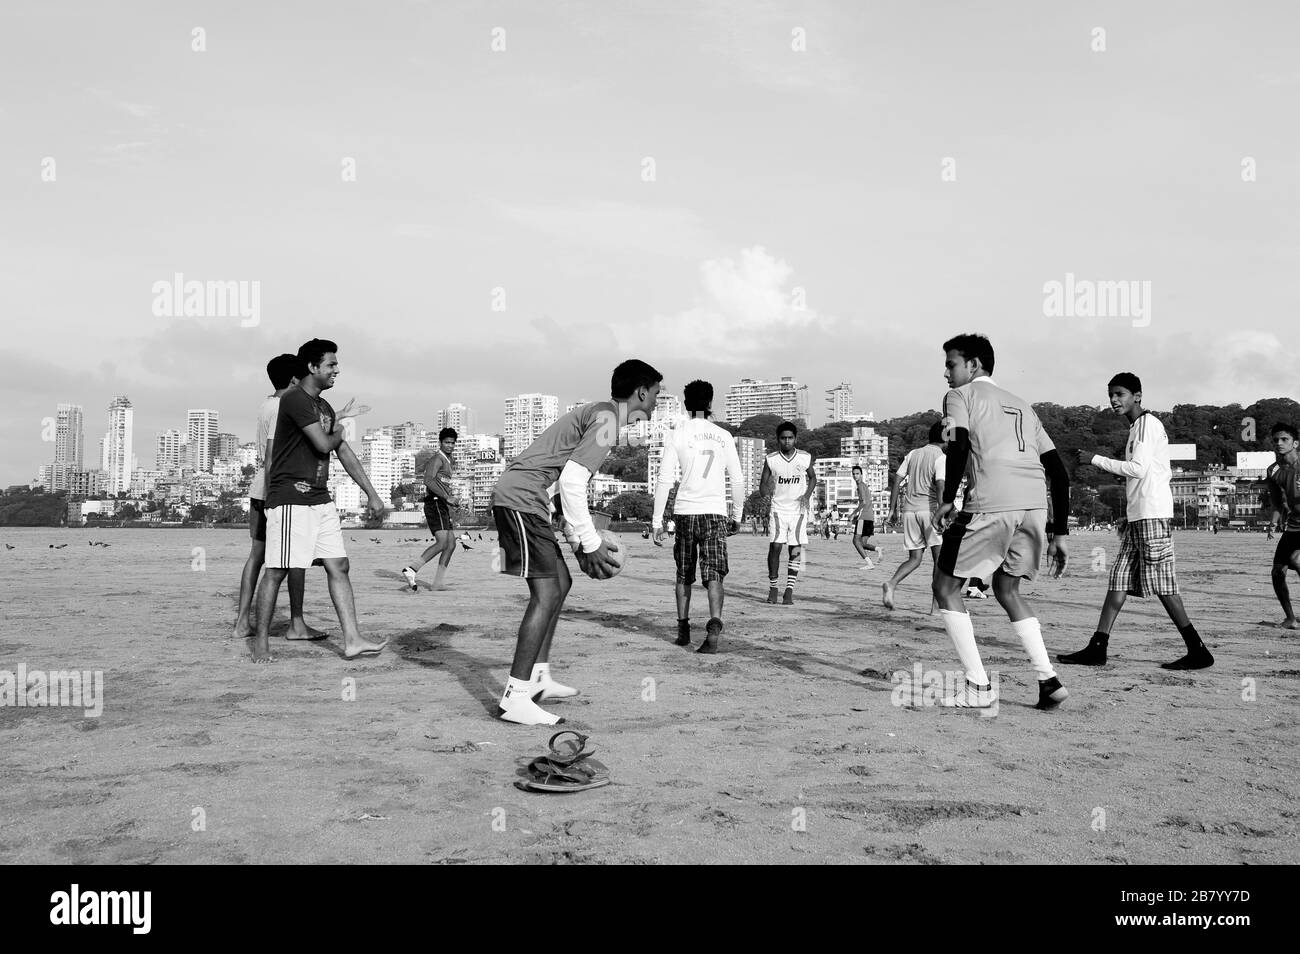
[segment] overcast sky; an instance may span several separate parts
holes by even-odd
[[[793,376],[812,387],[814,422],[824,421],[823,390],[845,379],[878,419],[940,405],[943,338],[968,329],[989,334],[998,350],[997,380],[1034,401],[1100,404],[1113,371],[1138,371],[1151,407],[1300,395],[1295,349],[1300,288],[1300,63],[1296,4],[996,2],[558,2],[44,3],[7,0],[0,8],[0,305],[4,311],[0,484],[26,482],[53,454],[40,425],[60,401],[85,405],[87,460],[94,462],[112,396],[126,393],[135,405],[135,454],[150,467],[157,430],[182,426],[187,407],[218,408],[223,428],[251,440],[268,358],[316,335],[340,342],[339,406],[353,395],[374,408],[362,425],[424,420],[453,400],[473,406],[484,429],[499,429],[503,398],[526,390],[559,394],[561,402],[604,396],[613,364],[632,355],[657,365],[670,392],[699,375],[724,388],[741,377]],[[181,272],[187,280],[260,282],[260,320],[155,316],[153,284]],[[1045,317],[1045,283],[1075,280],[1151,282],[1150,312],[1142,317]]]

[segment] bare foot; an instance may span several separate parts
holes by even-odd
[[[358,637],[355,642],[345,644],[344,658],[350,660],[362,657],[377,656],[386,648],[387,639],[377,643],[364,640]]]
[[[247,639],[252,638],[256,635],[256,631],[249,623],[246,618],[241,618],[235,623],[231,638],[240,639]]]
[[[1279,624],[1279,628],[1294,630],[1300,629],[1300,622],[1298,622],[1296,618],[1288,618]]]
[[[328,638],[329,634],[316,629],[303,623],[299,626],[296,626],[291,623],[290,627],[285,631],[284,638],[288,640],[318,640]]]
[[[263,663],[274,662],[275,658],[271,653],[269,647],[269,641],[267,637],[259,636],[253,636],[252,655],[252,661],[255,663]]]
[[[894,600],[894,586],[889,581],[882,584],[882,602],[885,607],[891,610],[895,609]]]

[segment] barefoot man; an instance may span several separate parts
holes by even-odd
[[[379,654],[387,643],[366,641],[360,635],[339,517],[327,487],[331,453],[336,453],[348,474],[366,491],[372,515],[381,518],[385,508],[354,452],[345,441],[341,418],[321,394],[333,386],[340,370],[335,342],[315,338],[298,349],[307,375],[281,396],[271,463],[268,470],[266,578],[259,594],[258,623],[252,654],[254,663],[274,661],[269,651],[269,627],[281,583],[290,569],[307,569],[317,558],[324,564],[331,596],[343,631],[345,659]],[[350,403],[343,411],[354,413]]]
[[[1266,477],[1272,508],[1269,526],[1277,525],[1281,532],[1272,567],[1272,581],[1275,592],[1285,615],[1280,627],[1291,630],[1299,629],[1290,598],[1286,576],[1288,568],[1300,573],[1300,446],[1296,426],[1280,422],[1271,429],[1271,437],[1278,460],[1269,468]]]
[[[257,466],[249,487],[251,549],[241,576],[238,616],[234,629],[235,638],[247,639],[255,636],[255,628],[251,622],[253,600],[265,558],[266,525],[265,508],[266,486],[266,468],[270,461],[279,406],[280,397],[305,374],[296,355],[282,354],[268,362],[267,371],[275,392],[265,399],[258,412],[256,446]],[[307,626],[302,615],[305,575],[303,569],[293,569],[288,574],[291,620],[286,639],[316,639],[326,635]]]

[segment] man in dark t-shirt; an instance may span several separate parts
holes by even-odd
[[[387,643],[363,640],[359,632],[339,517],[327,487],[331,452],[336,452],[349,475],[366,491],[370,509],[381,517],[385,507],[345,438],[339,421],[356,413],[351,403],[338,415],[321,394],[333,386],[338,373],[337,345],[330,341],[315,338],[299,348],[298,355],[306,365],[307,375],[281,396],[267,479],[266,517],[267,521],[266,578],[259,599],[258,627],[252,652],[254,662],[274,661],[269,651],[269,626],[281,582],[291,569],[305,568],[320,560],[329,578],[329,589],[343,631],[345,659],[379,654]]]
[[[1271,437],[1277,459],[1268,469],[1266,477],[1272,508],[1270,526],[1277,526],[1281,534],[1274,556],[1271,575],[1275,593],[1285,613],[1285,618],[1278,626],[1291,630],[1300,629],[1291,603],[1286,576],[1288,568],[1300,573],[1300,446],[1296,426],[1280,422],[1271,429]]]

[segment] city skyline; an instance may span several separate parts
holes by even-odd
[[[701,3],[666,14],[647,5],[418,4],[313,10],[309,44],[297,8],[207,10],[205,50],[162,4],[49,6],[14,0],[0,66],[1,289],[15,332],[4,343],[3,483],[25,482],[49,456],[34,440],[51,408],[72,396],[92,408],[129,393],[140,434],[166,429],[189,407],[221,408],[232,432],[251,434],[267,359],[318,335],[340,342],[339,396],[372,406],[367,422],[426,419],[453,399],[481,409],[483,430],[497,430],[500,396],[530,392],[599,399],[618,360],[637,356],[660,368],[670,391],[699,376],[721,389],[738,378],[793,375],[819,397],[844,378],[879,420],[938,406],[944,390],[939,344],[958,331],[984,331],[998,350],[997,380],[1032,401],[1096,405],[1115,370],[1141,374],[1150,406],[1239,402],[1296,391],[1285,339],[1298,303],[1300,129],[1287,122],[1300,82],[1292,42],[1300,10],[1267,2],[1268,15],[1225,18],[1202,4],[1103,6],[1008,1],[993,8]],[[188,317],[155,288],[179,277],[207,288]],[[1118,282],[1143,292],[1130,317],[1093,307]],[[256,314],[211,313],[213,305],[257,303]],[[57,82],[37,84],[50,62],[60,63]]]

